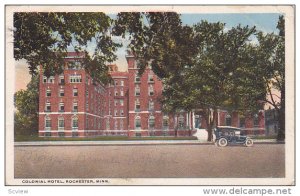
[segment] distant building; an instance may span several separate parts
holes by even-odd
[[[39,121],[39,136],[44,137],[86,137],[100,135],[104,136],[109,135],[123,135],[131,137],[166,136],[190,136],[195,132],[195,128],[205,128],[206,126],[200,110],[189,112],[182,111],[175,114],[163,113],[160,101],[162,94],[163,85],[161,81],[148,66],[142,75],[138,74],[139,66],[134,56],[129,53],[126,57],[128,65],[128,71],[124,72],[120,72],[115,64],[109,65],[109,71],[114,83],[104,85],[93,80],[85,70],[80,66],[84,56],[71,51],[65,59],[64,70],[62,74],[54,76],[48,78],[43,75],[43,69],[40,70]],[[218,113],[218,125],[225,125],[241,127],[247,130],[248,134],[264,134],[264,112],[260,111],[257,115],[251,116],[240,116],[236,113],[230,113],[220,110]]]

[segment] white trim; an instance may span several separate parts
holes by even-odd
[[[124,116],[120,116],[118,117],[111,117],[114,119],[123,119],[128,118]]]
[[[112,78],[121,79],[128,79],[128,77],[126,76],[112,76]],[[117,86],[122,86],[120,85],[114,85]],[[127,73],[129,72],[125,72],[123,73]]]
[[[85,133],[94,132],[126,132],[129,130],[121,130],[117,129],[119,130],[72,130],[74,131],[70,130],[39,130],[40,133],[59,133],[63,132],[66,133],[81,132]]]
[[[145,113],[154,113],[152,112],[158,113],[162,113],[162,112],[160,109],[159,111],[155,111],[151,112],[147,111],[143,111],[137,112],[133,111],[129,111],[129,113],[138,113],[136,114]]]
[[[104,118],[108,115],[104,116],[101,116],[93,114],[86,112],[39,112],[39,115],[43,115],[47,114],[45,115],[56,114],[62,114],[60,115],[65,114],[71,114],[75,115],[79,114],[77,115],[82,114],[89,115],[101,118]]]

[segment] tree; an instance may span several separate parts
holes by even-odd
[[[181,71],[181,79],[174,79],[166,80],[167,84],[164,93],[164,103],[173,109],[179,106],[189,109],[194,108],[202,108],[202,114],[207,124],[208,138],[210,142],[212,138],[212,129],[216,126],[217,114],[217,109],[225,109],[229,111],[238,111],[241,113],[250,113],[262,108],[262,104],[256,101],[265,96],[266,92],[264,84],[262,79],[257,77],[254,72],[255,66],[253,59],[256,46],[252,45],[249,41],[251,36],[256,32],[255,27],[242,27],[239,25],[225,32],[224,23],[210,23],[203,21],[194,26],[195,33],[198,46],[198,54],[194,61],[194,65],[189,67],[185,67]]]
[[[195,38],[191,27],[181,24],[180,15],[174,12],[127,12],[125,13],[118,13],[113,31],[114,35],[126,37],[125,36],[129,35],[130,43],[128,47],[138,61],[140,68],[140,73],[142,73],[148,65],[151,65],[152,69],[156,75],[162,79],[168,77],[172,74],[179,74],[181,69],[185,66],[189,66],[193,64],[193,56],[197,54],[197,46],[195,42]]]
[[[84,67],[88,73],[92,75],[95,80],[105,82],[109,81],[108,68],[105,63],[114,61],[116,58],[115,52],[120,45],[120,44],[113,42],[111,35],[109,31],[113,20],[101,12],[93,13],[51,12],[47,13],[41,12],[16,12],[14,15],[14,57],[16,60],[25,59],[29,65],[30,73],[32,74],[36,74],[39,66],[43,66],[44,74],[48,76],[59,74],[63,71],[64,57],[66,57],[68,50],[71,49],[77,52],[83,52],[85,55]],[[88,52],[88,48],[91,44],[95,44],[95,48],[92,51],[92,56]]]
[[[15,93],[14,98],[14,102],[16,109],[14,121],[14,125],[15,135],[26,135],[37,134],[38,126],[38,116],[39,90],[38,92],[39,86],[39,75],[35,75],[37,76],[32,76],[32,78],[28,85],[26,90],[21,90]]]
[[[257,68],[256,74],[263,78],[267,90],[267,94],[270,97],[265,97],[261,99],[262,102],[267,103],[273,106],[278,115],[279,125],[279,129],[277,139],[280,140],[285,140],[285,18],[281,15],[278,20],[277,29],[279,30],[279,34],[277,35],[273,33],[269,34],[265,34],[261,32],[258,35],[259,46],[257,50],[257,55],[256,57],[258,61],[257,64],[258,70]],[[274,94],[274,89],[278,91],[281,94],[279,95]],[[278,99],[274,98],[277,97]]]

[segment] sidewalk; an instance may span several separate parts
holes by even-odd
[[[166,141],[160,140],[141,140],[139,141],[44,141],[22,142],[14,142],[15,147],[16,146],[67,146],[65,145],[72,146],[76,146],[80,145],[84,146],[107,145],[212,145],[215,143],[199,140],[164,140]],[[254,144],[263,144],[274,143],[272,144],[279,143],[285,143],[283,142],[278,142],[274,139],[266,139],[264,140],[254,140]]]

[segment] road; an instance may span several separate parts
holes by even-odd
[[[257,144],[252,147],[235,146],[231,146],[223,148],[212,145],[137,145],[115,146],[15,146],[15,178],[138,178],[210,178],[217,178],[222,177],[231,178],[236,177],[253,178],[284,177],[285,173],[285,151],[284,144]]]

